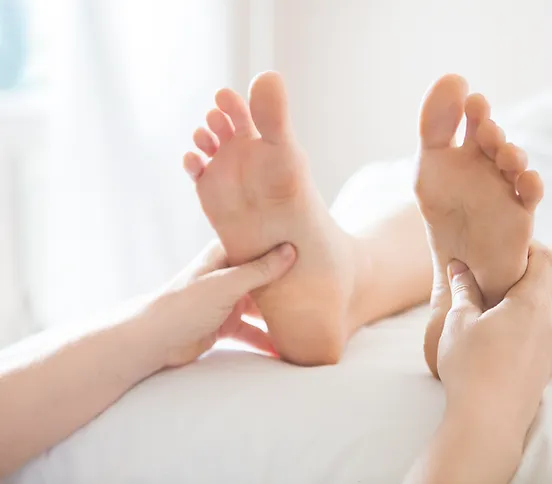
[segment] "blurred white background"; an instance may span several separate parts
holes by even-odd
[[[546,60],[552,40],[552,2],[545,0],[416,0],[73,0],[0,0],[26,8],[27,60],[23,78],[17,86],[0,91],[0,345],[32,328],[75,320],[138,293],[151,290],[181,268],[214,235],[200,212],[193,187],[181,171],[181,154],[191,146],[191,133],[210,107],[215,89],[228,85],[245,94],[250,78],[259,70],[280,70],[287,80],[296,130],[311,156],[314,175],[326,200],[330,202],[346,179],[366,162],[411,155],[416,148],[417,112],[422,95],[432,80],[447,72],[461,72],[501,110],[552,86],[552,65]],[[0,54],[11,45],[2,32],[0,9]],[[0,78],[9,66],[0,64]]]

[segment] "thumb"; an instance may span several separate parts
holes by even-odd
[[[483,312],[483,300],[481,292],[473,274],[465,264],[457,260],[452,260],[448,267],[448,274],[451,291],[452,301],[451,313],[455,314],[457,319],[459,316],[463,321],[466,317],[472,319],[480,316]]]
[[[257,259],[239,266],[220,270],[210,274],[216,277],[217,284],[221,290],[228,292],[228,288],[238,298],[258,288],[265,286],[278,279],[288,272],[293,265],[296,259],[296,250],[290,243],[284,243]]]

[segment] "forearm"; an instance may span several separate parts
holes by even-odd
[[[479,484],[507,484],[512,478],[521,460],[523,449],[524,435],[514,428],[509,420],[499,418],[495,409],[485,412],[480,412],[474,399],[473,409],[467,412],[447,409],[443,421],[423,454],[418,460],[405,480],[405,484]]]
[[[142,320],[138,317],[132,317],[122,322],[69,339],[53,348],[38,360],[13,363],[13,358],[0,354],[0,477],[13,472],[29,460],[67,437],[118,400],[123,394],[143,379],[161,368],[161,354],[156,354]],[[21,352],[25,352],[25,342],[19,346]]]

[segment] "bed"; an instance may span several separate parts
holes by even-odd
[[[189,367],[160,374],[142,383],[101,416],[50,451],[45,453],[9,480],[7,484],[144,483],[300,483],[304,484],[399,483],[438,424],[444,405],[442,388],[426,369],[421,349],[428,308],[423,306],[359,331],[350,342],[343,361],[339,365],[314,368],[300,368],[256,354],[232,351],[214,352]],[[523,463],[514,483],[552,483],[552,462],[550,458],[552,401],[549,388],[530,437]]]

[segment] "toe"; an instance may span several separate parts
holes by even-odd
[[[506,142],[505,136],[503,131],[495,122],[490,119],[485,119],[480,124],[475,137],[476,141],[483,152],[491,159],[495,159],[498,152]]]
[[[205,168],[205,164],[203,160],[197,153],[192,152],[188,152],[184,155],[183,162],[183,166],[185,170],[193,181],[197,181],[203,173]]]
[[[524,172],[517,178],[516,189],[523,204],[528,211],[533,212],[543,197],[544,193],[544,188],[543,183],[538,173],[532,170],[529,170]]]
[[[425,95],[420,114],[420,139],[422,148],[443,148],[453,144],[455,135],[464,112],[464,105],[467,94],[468,86],[464,78],[456,75],[446,75],[434,84]]]
[[[485,97],[480,94],[476,93],[470,95],[466,100],[465,106],[466,122],[466,130],[464,144],[469,143],[476,143],[476,134],[481,122],[490,118],[490,106]]]
[[[512,143],[506,143],[497,152],[495,160],[497,167],[505,172],[519,175],[519,174],[527,169],[528,160],[525,151],[518,147]]]
[[[229,141],[233,137],[234,133],[234,128],[228,116],[218,109],[212,109],[207,115],[206,120],[209,127],[218,138],[221,144]]]
[[[236,136],[253,136],[257,135],[255,126],[251,117],[250,110],[242,97],[231,89],[223,89],[218,91],[215,98],[216,103],[220,110],[227,114],[230,118],[234,126]]]
[[[209,157],[213,157],[216,153],[218,149],[219,145],[218,138],[210,131],[205,128],[201,127],[194,132],[193,136],[193,140],[197,148],[202,151],[205,155]]]
[[[282,77],[277,72],[266,72],[256,77],[253,81],[250,88],[250,108],[254,123],[261,135],[263,139],[271,143],[281,143],[291,136],[291,124],[285,87]]]

